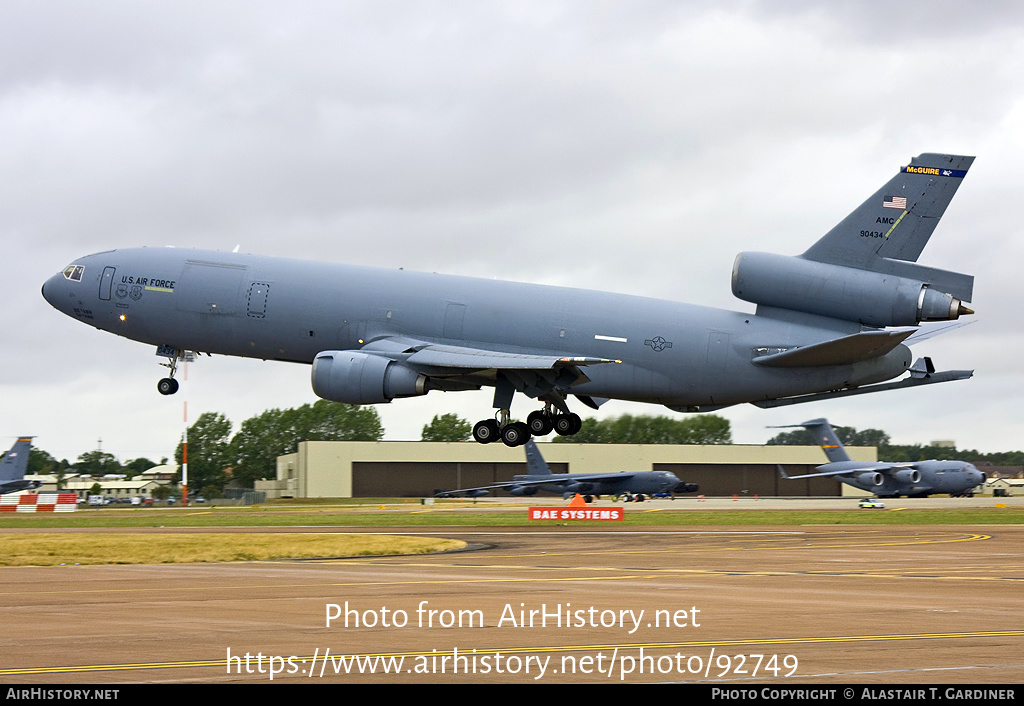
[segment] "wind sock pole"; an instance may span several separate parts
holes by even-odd
[[[188,506],[188,501],[187,453],[188,445],[187,436],[188,432],[187,409],[187,396],[183,401],[183,417],[184,427],[182,457],[182,506]],[[184,363],[184,369],[183,374],[184,380],[187,384],[187,379],[188,361],[186,356]],[[185,391],[188,389],[186,384]]]

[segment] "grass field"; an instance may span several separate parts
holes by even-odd
[[[463,541],[446,539],[369,535],[325,535],[234,533],[144,533],[36,533],[8,534],[0,544],[0,566],[33,566],[105,564],[147,564],[252,561],[287,559],[419,554],[457,549],[467,546]]]
[[[261,561],[283,559],[408,554],[449,550],[466,544],[448,539],[373,535],[236,532],[159,532],[163,529],[302,527],[317,528],[396,528],[523,527],[608,527],[608,522],[530,522],[524,505],[453,503],[421,505],[407,501],[382,498],[340,502],[282,502],[250,507],[126,508],[85,509],[72,514],[5,514],[0,517],[0,566],[87,564]],[[794,527],[816,525],[992,525],[1024,523],[1023,507],[985,508],[856,510],[785,509],[781,510],[714,509],[689,510],[631,506],[616,527],[668,527],[745,526]],[[146,528],[145,532],[95,532],[90,530]]]
[[[525,506],[418,505],[398,502],[389,503],[382,499],[381,503],[352,505],[267,505],[250,508],[108,509],[57,515],[31,514],[6,514],[0,517],[0,529],[34,528],[39,529],[193,527],[356,527],[535,526],[543,523],[527,521]],[[627,509],[625,519],[618,526],[682,526],[765,525],[788,526],[832,524],[841,525],[927,525],[1024,524],[1024,508],[902,509],[870,510],[684,510],[636,507]]]

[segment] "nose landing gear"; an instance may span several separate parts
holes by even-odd
[[[192,360],[192,355],[190,352],[164,345],[157,348],[157,355],[167,358],[169,362],[165,363],[160,363],[161,366],[166,367],[170,370],[169,376],[159,380],[157,386],[158,392],[162,395],[173,395],[179,390],[179,383],[174,377],[176,373],[178,361],[181,360],[188,362]]]

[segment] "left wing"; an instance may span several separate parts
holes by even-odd
[[[387,337],[372,341],[362,348],[363,352],[385,356],[431,378],[440,389],[445,389],[445,379],[457,385],[506,383],[508,397],[513,389],[534,398],[552,398],[554,402],[563,401],[569,388],[590,381],[582,369],[587,366],[622,362],[618,360],[593,357],[561,355],[557,353],[541,354],[504,351],[434,343],[401,337]]]
[[[830,471],[826,471],[803,475],[795,476],[790,476],[786,474],[781,465],[776,465],[783,478],[788,479],[801,479],[845,475],[863,472],[875,472],[884,474],[890,471],[915,468],[915,464],[911,462],[906,463],[874,464],[862,467],[853,467]]]
[[[314,358],[311,375],[314,392],[324,399],[353,404],[372,404],[388,402],[395,398],[426,394],[430,390],[454,391],[476,389],[486,385],[496,387],[495,406],[507,409],[516,390],[531,397],[551,402],[560,408],[565,408],[565,398],[571,387],[590,381],[583,369],[590,365],[619,362],[610,359],[568,355],[563,352],[537,353],[448,345],[397,336],[386,336],[371,340],[357,350],[323,350]]]
[[[546,370],[562,367],[572,367],[608,363],[617,363],[622,361],[600,358],[563,356],[555,354],[542,355],[517,353],[425,342],[406,338],[388,337],[373,341],[362,347],[362,351],[401,355],[405,363],[414,366],[458,373],[488,370]]]

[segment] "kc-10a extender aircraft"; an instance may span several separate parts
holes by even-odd
[[[577,433],[582,423],[566,404],[570,394],[593,409],[609,398],[655,403],[683,412],[703,412],[747,402],[766,407],[969,378],[973,371],[935,372],[928,358],[913,363],[906,342],[921,321],[951,321],[970,311],[974,277],[915,264],[974,158],[922,153],[801,256],[743,252],[733,263],[732,292],[758,308],[752,314],[612,293],[212,251],[159,248],[118,249],[82,257],[44,283],[42,296],[61,312],[100,329],[156,346],[171,374],[157,383],[161,394],[177,391],[176,364],[189,351],[312,364],[312,389],[321,398],[355,404],[376,404],[437,390],[454,391],[494,387],[495,417],[477,423],[472,434],[482,444],[501,438],[508,446],[520,445],[534,435]],[[516,391],[544,404],[523,422],[511,422],[510,409]]]
[[[954,460],[928,460],[912,462],[860,462],[851,460],[827,419],[814,419],[795,426],[803,427],[811,431],[830,462],[817,467],[815,473],[797,476],[788,476],[781,465],[777,467],[782,478],[790,480],[831,476],[854,487],[871,492],[880,497],[926,497],[930,494],[948,493],[952,496],[973,496],[973,489],[985,482],[987,476],[970,463]]]

